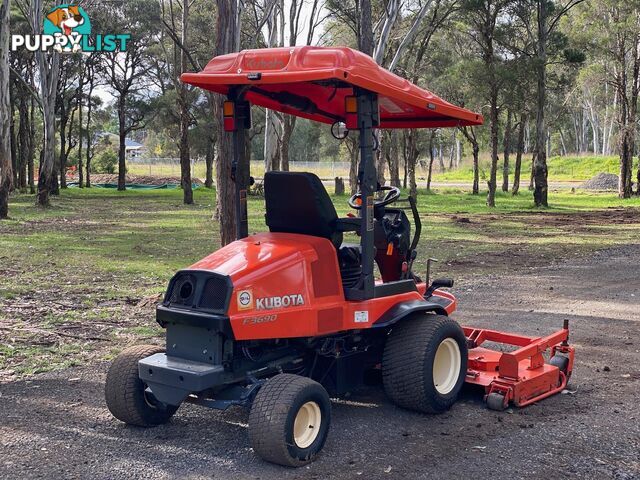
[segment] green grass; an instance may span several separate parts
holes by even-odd
[[[570,156],[562,157],[556,156],[548,159],[548,178],[550,182],[579,181],[587,180],[600,172],[619,174],[619,156]],[[473,173],[472,162],[466,158],[459,169],[442,172],[434,171],[434,182],[473,182]],[[488,156],[482,156],[479,167],[481,183],[484,185],[489,177],[490,171],[490,160]],[[531,165],[531,155],[523,157],[521,180],[523,186],[528,185]],[[510,176],[513,177],[515,156],[510,157]],[[499,159],[498,170],[499,184],[502,178],[502,163]],[[633,169],[637,170],[637,160]]]
[[[563,157],[557,156],[548,159],[549,181],[553,182],[584,181],[601,172],[619,174],[619,156],[574,156]],[[456,169],[440,172],[437,159],[434,163],[433,174],[433,182],[460,182],[471,183],[473,179],[472,158],[464,157],[460,167]],[[159,164],[129,163],[128,172],[136,175],[169,176],[180,177],[180,165]],[[319,162],[311,167],[304,167],[325,179],[331,179],[337,176],[348,178],[349,173],[347,168],[342,166],[333,167],[330,162]],[[482,154],[480,158],[480,176],[481,184],[485,186],[490,173],[490,157],[486,154]],[[521,184],[526,187],[529,181],[531,165],[531,154],[526,154],[523,158],[522,163]],[[205,167],[203,163],[196,163],[193,167],[192,173],[195,178],[205,179]],[[264,173],[264,168],[261,162],[252,162],[252,174],[260,179]],[[422,161],[417,171],[417,176],[420,181],[426,181],[427,173],[425,167],[427,160]],[[498,166],[498,178],[501,185],[502,173],[502,155],[500,155]],[[510,179],[513,179],[515,155],[510,157]],[[293,161],[290,168],[294,171],[300,170]],[[637,159],[634,166],[634,173],[637,169]]]
[[[98,189],[68,189],[52,199],[52,207],[44,210],[35,206],[33,196],[15,195],[10,198],[10,220],[0,222],[0,376],[10,370],[19,376],[112,357],[121,347],[138,342],[160,342],[161,330],[155,325],[153,306],[137,307],[142,298],[161,295],[174,272],[189,265],[219,248],[218,224],[212,219],[215,191],[201,188],[194,191],[196,205],[183,206],[181,190],[118,191]],[[622,201],[615,195],[564,191],[550,192],[550,208],[541,211],[533,207],[530,191],[515,197],[499,192],[495,210],[485,207],[485,195],[472,195],[458,189],[443,189],[430,194],[421,190],[418,200],[424,229],[414,270],[423,273],[427,257],[439,258],[434,274],[461,277],[506,271],[536,265],[546,265],[563,257],[587,254],[596,249],[639,242],[640,234],[640,197]],[[264,201],[252,196],[249,201],[250,232],[264,231]],[[340,215],[347,214],[346,196],[331,196]]]

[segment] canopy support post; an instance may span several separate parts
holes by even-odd
[[[228,96],[229,100],[234,102],[234,111],[233,115],[234,123],[234,127],[232,132],[233,150],[233,155],[231,171],[231,178],[235,185],[236,240],[248,237],[248,208],[247,203],[248,195],[248,190],[250,183],[250,166],[247,160],[245,140],[245,130],[250,127],[250,106],[249,102],[243,99],[242,93],[238,94],[234,89],[230,89]]]
[[[349,297],[358,300],[374,299],[375,293],[374,264],[375,257],[374,236],[374,195],[377,190],[377,177],[374,159],[373,140],[373,128],[379,125],[377,94],[358,88],[355,92],[357,99],[357,114],[360,148],[360,162],[358,174],[358,182],[362,200],[360,233],[361,241],[361,260],[362,270],[360,279],[356,287],[357,291],[350,292]]]

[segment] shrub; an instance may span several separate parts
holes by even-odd
[[[103,173],[112,174],[116,172],[118,163],[118,155],[113,151],[107,148],[95,156],[92,163],[94,173]]]

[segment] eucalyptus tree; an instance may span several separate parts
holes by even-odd
[[[104,18],[111,22],[110,31],[129,31],[135,33],[127,43],[126,51],[103,52],[102,65],[107,84],[115,96],[118,124],[119,145],[118,150],[118,190],[125,190],[126,158],[126,137],[132,132],[144,128],[151,111],[149,103],[149,73],[152,67],[150,59],[151,46],[158,42],[158,33],[157,26],[160,22],[159,7],[156,1],[148,0],[130,0],[122,3],[107,3],[102,6],[105,12]]]
[[[401,41],[405,46],[397,49],[391,62],[390,67],[407,77],[415,84],[426,83],[433,90],[441,95],[450,99],[453,94],[451,90],[451,84],[448,80],[441,81],[445,76],[445,70],[449,68],[451,61],[451,50],[449,40],[446,36],[446,32],[451,25],[461,6],[458,0],[435,0],[421,5],[414,17],[408,19],[408,30]],[[409,129],[403,132],[402,148],[407,172],[407,182],[412,196],[417,196],[416,168],[418,159],[425,146],[424,132],[416,129]],[[392,169],[398,169],[397,165],[391,165],[392,175],[397,175]],[[429,177],[431,176],[432,160],[429,164]],[[401,60],[397,57],[400,52],[405,52]],[[429,145],[433,143],[433,135],[431,135]]]
[[[0,4],[0,220],[8,217],[8,199],[12,184],[13,178],[11,152],[10,111],[10,97],[9,87],[10,83],[9,64],[9,50],[10,46],[9,37],[9,27],[10,5],[9,0],[3,0]]]
[[[215,101],[215,116],[217,124],[218,138],[218,151],[216,167],[216,194],[217,198],[215,215],[220,224],[220,239],[221,245],[225,245],[235,240],[236,230],[236,221],[234,207],[235,186],[230,180],[232,172],[232,143],[231,136],[224,131],[224,126],[221,120],[223,111],[223,97],[218,95]],[[240,50],[240,9],[239,0],[216,0],[217,15],[216,28],[216,38],[215,55],[221,55],[230,53]],[[249,176],[249,171],[236,172],[236,176],[240,175]]]
[[[55,106],[60,64],[60,55],[57,51],[44,52],[39,50],[34,53],[37,69],[38,91],[32,93],[42,111],[43,127],[43,144],[39,169],[38,188],[36,199],[36,204],[45,207],[50,205],[49,195],[55,179],[54,174],[56,140],[55,139]],[[40,36],[43,32],[43,0],[17,0],[16,5],[29,25],[31,34]],[[59,5],[61,1],[57,0],[52,5]],[[26,80],[22,78],[23,84],[28,85]]]
[[[189,138],[189,131],[194,123],[191,111],[194,101],[193,88],[180,81],[180,75],[195,66],[194,61],[189,52],[190,46],[190,10],[197,0],[161,0],[162,23],[172,42],[172,48],[168,51],[160,41],[165,57],[165,61],[176,95],[176,101],[178,109],[179,137],[178,148],[180,153],[181,183],[184,204],[193,204],[193,197],[191,173],[191,154]]]
[[[547,75],[548,65],[560,58],[569,63],[581,63],[584,59],[584,55],[580,52],[571,49],[566,45],[565,36],[557,30],[561,20],[573,8],[585,0],[518,0],[512,21],[518,22],[525,39],[524,46],[522,52],[529,55],[534,61],[534,76],[536,83],[536,95],[535,110],[536,118],[535,151],[535,158],[533,166],[534,194],[535,205],[539,207],[548,207],[547,156],[546,145],[548,133],[546,113],[547,107],[548,79]]]
[[[630,2],[619,0],[607,0],[602,2],[586,4],[587,17],[600,19],[597,25],[588,25],[590,33],[600,53],[608,59],[605,65],[607,78],[615,92],[617,108],[616,126],[617,130],[617,149],[620,157],[619,168],[619,182],[618,193],[621,198],[630,198],[632,194],[632,166],[636,145],[638,113],[638,104],[640,89],[640,5],[636,2]],[[638,191],[640,195],[640,165],[637,173]]]
[[[501,54],[498,38],[499,34],[499,20],[502,21],[509,5],[511,0],[462,0],[462,18],[466,25],[466,33],[479,53],[482,60],[482,69],[478,84],[485,85],[489,110],[491,166],[488,187],[487,205],[495,208],[495,198],[497,183],[499,112],[500,91],[504,82],[504,54]]]

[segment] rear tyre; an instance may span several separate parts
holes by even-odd
[[[382,370],[384,389],[392,401],[399,406],[412,410],[428,413],[439,413],[448,409],[454,404],[463,385],[466,373],[468,352],[464,333],[461,327],[454,321],[445,316],[420,314],[401,321],[393,327],[385,346],[382,364]]]
[[[144,427],[156,426],[168,422],[177,410],[177,406],[167,405],[156,400],[153,396],[145,392],[147,385],[139,378],[138,369],[138,361],[144,358],[165,351],[161,347],[150,345],[144,345],[130,347],[122,352],[113,362],[108,372],[105,387],[105,398],[108,409],[114,417],[128,424]]]
[[[266,461],[286,466],[296,467],[311,462],[323,447],[329,430],[331,415],[330,399],[325,389],[318,383],[308,378],[290,374],[279,374],[268,380],[259,390],[252,406],[249,417],[249,431],[250,443],[255,452]]]

